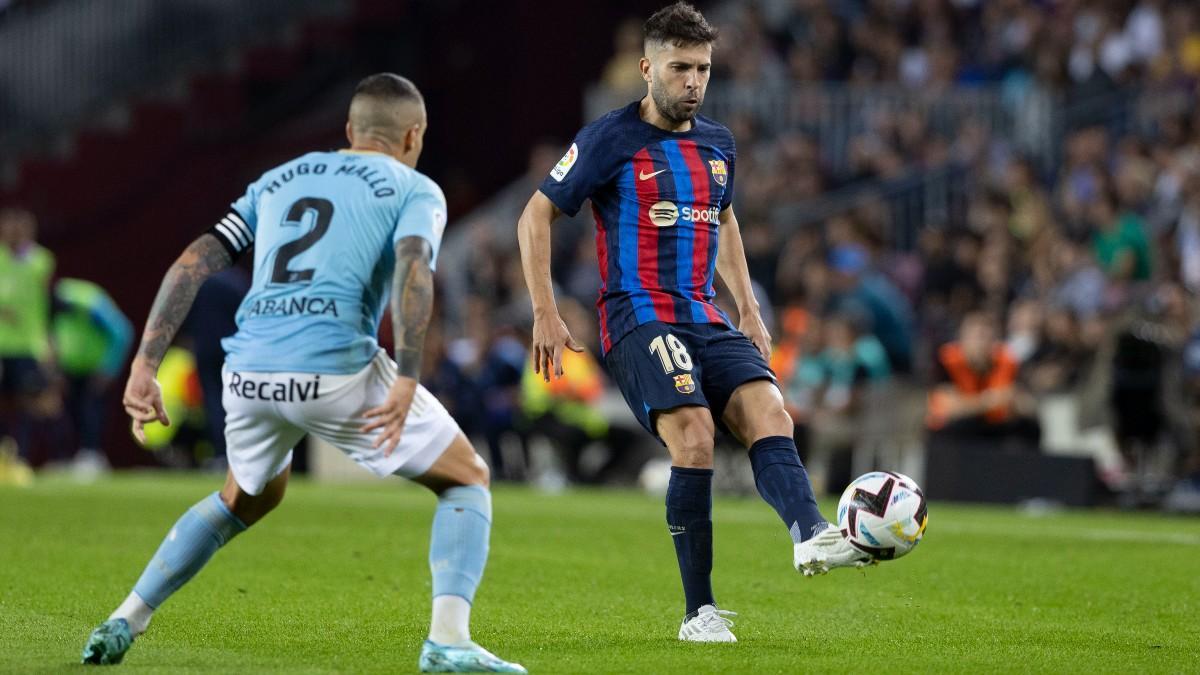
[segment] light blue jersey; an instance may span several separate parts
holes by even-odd
[[[310,153],[267,172],[232,205],[232,211],[210,230],[235,256],[254,245],[253,285],[236,313],[238,332],[223,341],[229,369],[253,372],[295,372],[352,374],[366,366],[378,350],[376,334],[392,285],[395,243],[407,236],[427,238],[436,256],[446,221],[446,205],[443,193],[430,178],[380,153],[342,151]]]

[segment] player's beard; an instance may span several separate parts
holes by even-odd
[[[697,104],[690,109],[682,103],[682,98],[672,98],[659,82],[655,81],[651,85],[651,97],[660,115],[678,125],[690,121],[694,118],[703,102],[703,96],[700,92],[696,94]]]

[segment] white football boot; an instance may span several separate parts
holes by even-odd
[[[867,554],[853,547],[837,527],[830,525],[806,541],[794,545],[793,566],[806,577],[824,574],[833,568],[844,567],[862,568],[878,563]]]
[[[677,638],[682,641],[701,642],[737,642],[737,638],[731,632],[734,622],[727,617],[736,615],[736,612],[718,609],[713,605],[703,605],[697,611],[695,615],[689,619],[685,619],[680,628]]]

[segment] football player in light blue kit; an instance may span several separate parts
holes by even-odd
[[[192,243],[169,270],[156,297],[123,398],[135,435],[144,440],[143,424],[154,420],[168,424],[155,371],[203,281],[254,247],[254,283],[237,313],[238,332],[223,343],[228,354],[223,375],[229,471],[224,487],[196,504],[175,523],[125,601],[92,634],[82,654],[83,663],[118,663],[164,601],[197,573],[221,546],[269,513],[283,499],[294,445],[307,433],[322,438],[377,475],[402,474],[438,494],[430,547],[433,594],[432,623],[418,663],[424,672],[526,672],[522,666],[502,660],[469,640],[470,605],[483,572],[488,551],[491,515],[488,469],[449,414],[417,381],[433,297],[432,269],[446,219],[445,197],[434,182],[415,170],[427,119],[421,94],[409,80],[387,73],[365,78],[354,92],[347,125],[348,151],[310,153],[266,172],[215,226]],[[396,348],[394,362],[378,347],[375,335],[390,292]]]

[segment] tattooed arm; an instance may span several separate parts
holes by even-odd
[[[199,288],[210,276],[232,265],[230,253],[214,235],[206,233],[193,241],[169,269],[163,280],[153,304],[126,387],[123,402],[126,411],[133,419],[133,430],[136,437],[144,442],[143,424],[155,420],[169,425],[156,376],[158,367],[190,309]]]
[[[188,313],[200,286],[211,276],[229,267],[232,263],[230,255],[224,246],[212,235],[206,233],[193,241],[171,267],[165,276],[154,301],[136,358],[144,364],[156,370]]]
[[[396,361],[401,376],[417,379],[420,371],[424,341],[431,317],[434,297],[432,271],[430,267],[432,256],[432,247],[426,239],[412,236],[401,239],[396,246],[396,266],[394,274],[391,307]]]
[[[401,239],[396,245],[396,257],[391,304],[396,362],[399,376],[391,387],[385,404],[367,411],[366,417],[373,420],[363,428],[365,432],[381,429],[375,443],[376,448],[383,447],[386,456],[391,454],[398,442],[417,387],[426,332],[431,319],[434,293],[431,265],[433,253],[431,243],[422,237],[410,236]]]

